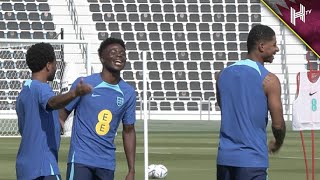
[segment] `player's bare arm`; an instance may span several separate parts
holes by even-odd
[[[67,111],[65,108],[61,108],[60,110],[59,108],[59,119],[62,130],[64,126],[64,124],[65,122],[71,112]]]
[[[286,130],[285,122],[283,118],[283,111],[281,99],[281,87],[280,82],[277,76],[271,73],[269,73],[264,80],[263,85],[264,85],[264,89],[268,100],[268,106],[272,120],[272,130],[275,140],[276,141],[270,141],[269,146],[269,151],[272,153],[278,152],[281,147],[285,138]]]
[[[135,172],[135,163],[136,145],[136,137],[135,126],[133,125],[123,125],[123,130],[122,134],[124,146],[124,150],[126,155],[128,166],[129,171],[126,177],[126,180],[134,180]]]
[[[67,93],[55,96],[49,99],[47,106],[47,108],[52,109],[59,109],[65,106],[74,99],[79,96],[81,96],[91,92],[92,88],[91,86],[83,82],[82,78],[79,83],[76,88],[77,89],[71,90]]]
[[[216,81],[216,94],[218,106],[221,108],[220,91],[219,93],[218,84],[218,80],[220,76],[221,70],[220,73],[219,71],[215,77]]]

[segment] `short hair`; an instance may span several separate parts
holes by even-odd
[[[33,73],[41,71],[46,65],[48,62],[52,62],[56,60],[54,49],[49,43],[39,43],[32,45],[27,51],[26,58],[26,62],[29,68]]]
[[[98,50],[99,57],[101,58],[102,56],[103,50],[109,46],[109,45],[113,44],[117,44],[121,45],[124,49],[126,49],[125,46],[125,44],[123,40],[121,39],[119,39],[110,37],[101,42],[100,46]]]
[[[275,33],[272,28],[269,27],[269,26],[258,24],[259,25],[255,25],[250,31],[248,35],[247,44],[247,49],[249,54],[252,50],[254,50],[258,42],[263,41],[271,41],[275,35]]]

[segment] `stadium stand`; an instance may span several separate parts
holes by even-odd
[[[256,23],[261,23],[261,12],[260,1],[254,0],[249,1],[245,0],[239,1],[230,0],[223,2],[218,0],[214,1],[204,0],[199,1],[187,0],[167,0],[163,1],[155,0],[150,1],[142,0],[137,0],[137,3],[131,0],[119,1],[114,1],[88,0],[89,4],[89,9],[92,14],[92,21],[94,21],[98,32],[98,39],[102,40],[109,36],[114,37],[120,37],[125,40],[128,53],[128,58],[130,66],[127,66],[123,73],[124,79],[129,81],[135,88],[138,94],[142,94],[142,86],[140,85],[142,81],[142,62],[137,51],[150,51],[148,61],[149,78],[150,82],[148,86],[150,93],[148,98],[156,96],[168,96],[168,93],[164,94],[160,92],[174,92],[169,95],[170,99],[165,102],[161,100],[152,100],[151,103],[152,110],[164,111],[181,110],[196,111],[200,109],[205,110],[217,106],[208,103],[210,96],[215,103],[214,75],[214,71],[219,71],[246,55],[246,40],[249,29]]]
[[[4,0],[0,2],[0,37],[6,39],[54,39],[57,35],[53,21],[53,18],[47,0],[40,0],[34,1],[26,0],[14,1]],[[15,110],[15,101],[18,94],[21,89],[23,82],[31,77],[31,73],[26,64],[25,59],[26,50],[28,49],[28,45],[21,43],[10,43],[1,45],[0,50],[0,60],[1,58],[0,67],[1,67],[0,74],[0,110]],[[55,80],[51,83],[56,93],[60,92],[60,86],[61,72],[63,72],[64,66],[62,48],[61,46],[54,46],[57,56],[58,65],[57,74]]]

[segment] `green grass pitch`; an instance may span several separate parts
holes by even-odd
[[[215,161],[217,149],[219,132],[219,122],[213,121],[149,121],[149,164],[164,164],[168,169],[168,175],[165,180],[214,180],[216,172],[216,163]],[[291,131],[291,125],[287,124],[288,130],[284,145],[279,154],[270,156],[269,180],[280,179],[300,180],[305,179],[305,167],[299,133]],[[20,138],[0,138],[0,179],[7,180],[15,180],[15,160]],[[144,144],[143,131],[143,121],[138,121],[136,126],[137,134],[136,176],[136,180],[144,180],[144,152],[143,148]],[[124,179],[127,169],[125,155],[123,151],[121,133],[116,137],[117,151],[117,161],[116,180]],[[69,138],[62,138],[59,156],[59,162],[62,178],[65,179],[67,154],[69,147]],[[311,168],[311,132],[304,132],[308,155],[309,167]],[[316,155],[316,179],[320,179],[320,162]],[[319,133],[316,132],[316,150],[320,149],[320,145],[317,140]],[[270,127],[268,127],[268,136],[271,137]]]

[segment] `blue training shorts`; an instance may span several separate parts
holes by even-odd
[[[217,165],[217,180],[267,180],[267,168],[263,168],[247,167],[237,167],[231,166]]]
[[[67,175],[66,180],[94,180],[98,179],[105,180],[114,180],[114,171],[112,170],[95,167],[85,165],[77,163],[68,163],[67,170]]]

